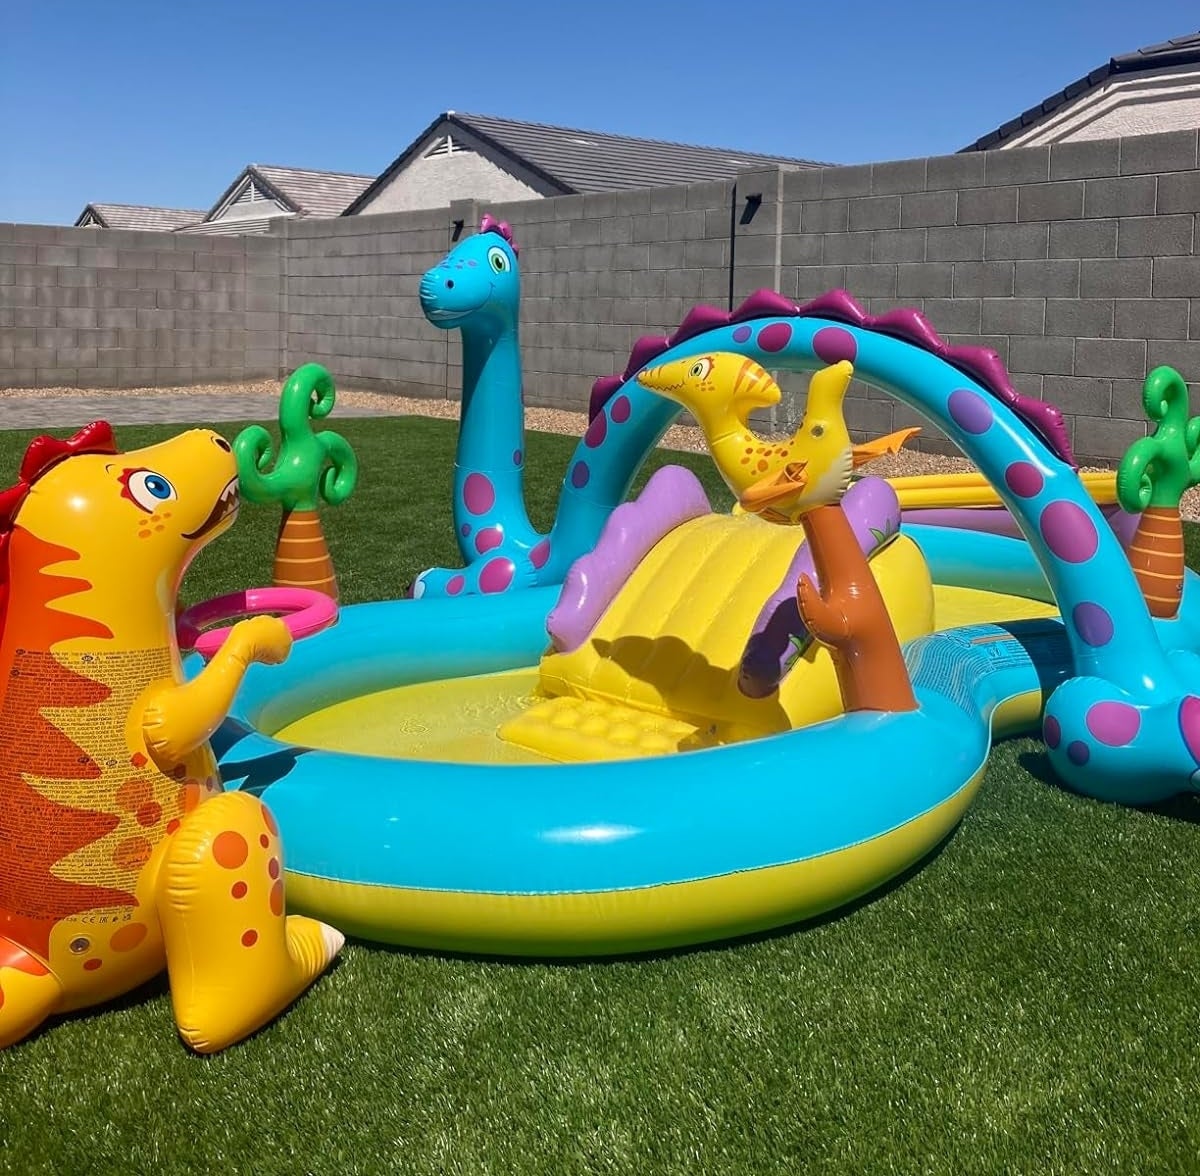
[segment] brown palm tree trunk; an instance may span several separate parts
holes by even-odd
[[[1171,618],[1177,614],[1182,597],[1185,561],[1181,518],[1177,507],[1149,507],[1143,513],[1126,553],[1151,615],[1160,618]]]
[[[299,587],[317,590],[337,600],[338,593],[335,573],[318,512],[314,510],[290,510],[284,509],[277,539],[273,572],[273,585],[281,587]]]

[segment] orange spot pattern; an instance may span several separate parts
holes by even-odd
[[[147,928],[145,924],[139,923],[129,923],[115,931],[109,941],[110,948],[116,952],[125,952],[133,950],[142,943],[147,934]]]
[[[131,837],[120,842],[112,854],[112,859],[115,865],[124,870],[133,870],[138,869],[148,861],[152,853],[153,848],[148,839],[141,837]]]
[[[251,929],[243,933],[241,940],[243,946],[248,948],[254,946],[258,939],[258,931]]]
[[[138,823],[144,827],[150,827],[156,825],[161,818],[162,808],[157,802],[151,801],[140,806],[136,815]]]
[[[243,881],[237,881],[231,889],[231,894],[234,899],[240,899],[244,898],[248,891],[248,885]]]
[[[213,855],[218,865],[226,869],[236,869],[240,867],[246,862],[249,851],[244,836],[232,830],[226,830],[217,836],[213,844]]]
[[[275,882],[271,890],[269,898],[269,902],[271,913],[277,917],[282,915],[284,907],[284,886],[282,880]]]
[[[82,968],[86,971],[94,971],[99,969],[102,965],[103,961],[97,958],[92,958],[85,961]]]

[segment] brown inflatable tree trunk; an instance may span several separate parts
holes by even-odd
[[[1185,557],[1181,517],[1177,507],[1149,507],[1142,514],[1126,553],[1150,613],[1154,617],[1169,618],[1176,616],[1181,601],[1184,579]]]
[[[314,510],[284,510],[277,539],[273,569],[273,585],[284,587],[298,587],[320,591],[337,600],[338,594],[336,576],[318,512]]]

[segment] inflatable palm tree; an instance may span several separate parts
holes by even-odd
[[[241,491],[246,499],[257,504],[279,503],[283,512],[277,539],[273,572],[273,585],[317,589],[337,599],[336,577],[318,512],[319,501],[335,506],[345,501],[356,487],[358,460],[348,441],[334,431],[314,432],[311,421],[325,418],[334,407],[336,392],[331,375],[323,366],[309,362],[293,372],[282,388],[279,412],[281,441],[277,460],[268,430],[258,425],[247,427],[234,441]]]
[[[1157,424],[1153,433],[1132,443],[1118,467],[1116,487],[1119,504],[1127,511],[1142,515],[1127,553],[1151,615],[1164,618],[1175,617],[1181,600],[1184,578],[1184,548],[1179,504],[1185,491],[1200,480],[1200,417],[1188,417],[1189,393],[1183,377],[1171,367],[1161,366],[1151,371],[1144,382],[1143,405],[1147,416]]]

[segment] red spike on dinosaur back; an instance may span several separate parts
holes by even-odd
[[[115,454],[117,450],[114,436],[110,425],[104,421],[95,421],[85,426],[68,439],[61,439],[46,435],[37,436],[30,444],[22,461],[19,473],[20,480],[31,484],[55,464],[64,458],[79,453],[100,453]]]

